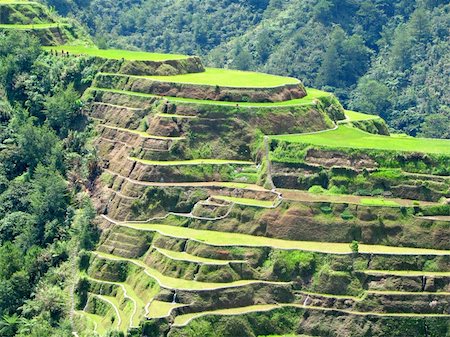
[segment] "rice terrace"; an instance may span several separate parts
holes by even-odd
[[[49,144],[26,152],[32,164],[35,151],[81,148],[83,140],[87,149],[40,161],[14,180],[31,185],[35,177],[47,177],[29,192],[17,188],[16,194],[1,199],[5,209],[13,203],[24,202],[11,222],[32,221],[22,215],[28,204],[36,212],[50,205],[35,192],[69,187],[75,189],[59,199],[73,198],[77,206],[89,204],[84,211],[72,205],[61,213],[61,220],[71,215],[78,226],[57,230],[51,218],[41,226],[43,241],[54,245],[71,231],[80,235],[87,232],[90,220],[99,236],[89,244],[68,241],[56,249],[67,249],[63,257],[49,253],[41,259],[67,259],[64,277],[51,276],[66,286],[61,290],[71,306],[48,314],[49,325],[57,315],[67,315],[67,331],[74,336],[158,336],[183,337],[205,336],[402,337],[411,336],[450,337],[450,139],[414,137],[396,132],[378,115],[345,109],[335,94],[303,85],[310,82],[287,76],[204,66],[211,63],[199,56],[113,49],[97,47],[85,29],[72,18],[63,18],[43,2],[0,0],[0,35],[24,30],[37,41],[43,60],[29,68],[61,78],[52,71],[55,64],[66,65],[64,76],[72,78],[81,96],[75,102],[81,113],[64,129],[68,115],[58,119],[49,113],[68,100],[69,94],[52,105],[46,93],[28,94],[40,75],[24,76],[9,97],[26,96],[23,111],[11,116],[10,129],[26,120],[32,123],[42,119],[41,128],[53,128],[62,141],[55,144],[27,124],[17,128]],[[68,182],[47,184],[49,167],[68,176]],[[5,148],[18,139],[11,152],[27,143],[24,137],[6,134],[2,139]],[[0,219],[0,232],[15,232],[9,224]],[[51,301],[38,292],[32,297],[54,306]],[[37,309],[23,302],[24,316]],[[12,240],[26,248],[25,234]],[[29,262],[30,267],[56,271],[54,266],[39,267]],[[39,103],[47,117],[32,109]],[[0,197],[6,191],[0,178]],[[7,115],[0,104],[0,120]],[[26,165],[14,158],[16,167]],[[31,201],[23,201],[28,192]]]

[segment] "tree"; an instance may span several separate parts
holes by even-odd
[[[74,88],[73,82],[65,89],[60,88],[53,96],[46,96],[44,104],[46,117],[49,124],[61,137],[66,137],[70,128],[73,124],[77,116],[79,116],[81,104],[80,101],[80,97],[78,93]]]
[[[359,81],[356,89],[352,94],[352,100],[350,104],[351,108],[355,110],[367,113],[379,115],[386,117],[391,106],[390,98],[391,92],[389,88],[384,84],[376,80],[371,79],[367,77],[362,77]]]
[[[432,115],[427,116],[424,121],[421,125],[421,136],[425,137],[436,138],[445,138],[450,139],[450,110],[444,111],[444,112]]]
[[[333,31],[330,37],[323,59],[321,66],[319,70],[318,79],[321,84],[325,86],[340,87],[345,87],[353,85],[368,69],[371,52],[365,45],[361,36],[357,35],[347,36],[341,27],[337,26]]]
[[[0,335],[6,337],[11,337],[15,336],[21,322],[21,318],[15,313],[11,315],[6,314],[2,316],[0,323]]]
[[[359,242],[355,240],[354,239],[350,245],[350,249],[351,248],[353,254],[356,255],[359,253]]]
[[[29,118],[24,125],[20,125],[17,136],[21,160],[25,166],[33,171],[38,164],[42,164],[46,166],[53,165],[61,166],[62,158],[62,150],[60,141],[54,131],[47,126],[37,126],[33,125],[33,118]]]
[[[249,51],[241,45],[237,44],[235,48],[233,59],[231,63],[231,67],[236,69],[243,70],[248,70],[252,67],[253,61],[253,57]]]
[[[32,185],[32,192],[30,196],[30,200],[33,213],[35,215],[37,224],[39,226],[41,233],[41,239],[44,239],[43,235],[45,234],[45,242],[51,242],[58,234],[55,227],[51,222],[56,220],[61,225],[64,219],[69,200],[68,195],[67,185],[63,177],[52,167],[47,167],[40,164],[36,168]],[[44,225],[46,225],[46,233],[44,233]]]

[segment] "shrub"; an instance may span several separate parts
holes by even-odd
[[[354,215],[347,209],[345,209],[341,214],[341,218],[344,220],[350,220],[354,218]]]
[[[326,190],[321,186],[319,185],[315,185],[311,187],[308,190],[308,192],[313,193],[320,194],[325,193]]]
[[[354,240],[350,245],[351,251],[352,249],[353,254],[358,254],[359,250],[359,245],[358,241]]]

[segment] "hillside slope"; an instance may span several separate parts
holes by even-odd
[[[73,147],[85,155],[59,151],[50,163],[73,162],[75,166],[68,174],[72,192],[62,177],[52,185],[58,175],[40,164],[35,177],[45,179],[34,188],[30,202],[44,220],[57,213],[59,222],[71,213],[76,224],[64,230],[75,235],[72,248],[63,251],[67,260],[65,282],[53,276],[59,293],[68,292],[55,309],[52,300],[40,294],[35,299],[40,306],[25,305],[24,316],[45,307],[54,324],[77,336],[202,336],[247,337],[294,334],[321,337],[411,337],[436,337],[450,334],[450,299],[450,140],[411,137],[390,133],[383,118],[345,109],[333,94],[304,86],[301,80],[289,77],[205,67],[198,56],[105,49],[73,43],[38,47],[36,40],[34,50],[50,64],[70,64],[79,90],[84,92],[80,102],[72,84],[63,93],[44,98],[43,108],[38,110],[39,94],[26,99],[29,109],[36,114],[28,123],[34,123],[42,112],[42,128],[55,127],[47,151]],[[63,225],[54,221],[40,222],[41,237],[57,246],[64,235]],[[82,205],[81,191],[89,195],[95,209],[71,210],[68,202],[58,207],[60,201],[76,193]],[[33,159],[34,140],[22,136],[17,142],[26,155]],[[78,140],[78,131],[69,127],[76,122],[93,133]],[[23,92],[14,90],[22,76],[14,76],[7,92],[13,97]],[[19,111],[7,126],[11,129],[27,117]],[[73,102],[77,113],[65,118],[65,103]],[[98,243],[90,221],[94,216],[101,233]],[[53,193],[54,184],[62,192],[48,199],[41,191]],[[19,31],[12,20],[8,31]],[[5,139],[5,148],[12,149],[11,140]],[[24,174],[22,180],[33,174],[32,168]],[[62,114],[50,114],[64,106]],[[44,212],[56,206],[59,212]],[[35,92],[26,87],[24,94]],[[8,167],[15,163],[12,155]]]
[[[449,43],[449,3],[442,0],[421,0],[394,2],[388,0],[366,1],[345,0],[243,1],[239,0],[219,1],[190,1],[184,2],[141,0],[130,0],[123,2],[111,2],[106,0],[72,1],[47,0],[62,12],[70,12],[87,25],[93,35],[98,36],[103,44],[123,48],[136,47],[153,51],[202,55],[208,65],[246,70],[256,70],[301,78],[305,84],[335,93],[346,106],[369,113],[380,114],[394,128],[412,135],[422,134],[429,137],[450,138],[450,105],[444,89],[449,87],[448,59],[450,54]]]

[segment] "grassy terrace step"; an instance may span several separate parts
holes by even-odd
[[[123,179],[125,179],[134,184],[145,186],[162,187],[224,187],[234,189],[245,189],[249,190],[258,191],[271,192],[260,185],[246,183],[232,182],[171,182],[167,183],[163,182],[149,182],[134,180],[109,170],[104,170],[109,173],[117,176]]]
[[[156,61],[179,60],[186,59],[190,56],[175,54],[167,54],[153,53],[138,51],[117,50],[113,49],[99,49],[90,47],[80,46],[76,46],[62,45],[60,46],[44,48],[47,50],[53,49],[54,50],[68,52],[71,54],[86,55],[108,59],[121,60],[122,58],[126,60],[137,61]]]
[[[263,304],[237,308],[216,310],[180,315],[175,318],[174,325],[179,327],[187,325],[194,319],[207,315],[240,315],[248,313],[269,311],[285,307],[293,307],[308,310],[331,311],[354,315],[363,316],[393,317],[450,317],[450,315],[444,314],[426,314],[404,313],[387,313],[367,312],[363,312],[322,307],[306,306],[299,304]]]
[[[307,241],[295,241],[234,233],[205,230],[200,230],[183,227],[156,224],[138,223],[120,223],[119,225],[140,230],[157,232],[163,235],[183,239],[190,239],[216,246],[236,246],[259,247],[270,247],[280,249],[292,249],[333,254],[351,254],[352,252],[348,243],[317,242]],[[389,246],[359,244],[359,252],[370,254],[405,255],[450,255],[450,251],[442,250]]]
[[[382,197],[384,198],[340,194],[332,195],[334,194],[324,194],[312,193],[307,191],[283,189],[277,189],[277,191],[282,193],[283,199],[295,201],[316,202],[324,202],[341,203],[356,204],[366,206],[386,206],[395,207],[406,206],[408,207],[417,206],[417,201],[408,199],[390,198]],[[418,205],[437,205],[438,203],[424,201],[420,201]]]
[[[251,165],[255,165],[253,162],[236,160],[211,159],[194,159],[190,160],[172,161],[157,161],[140,159],[135,157],[130,157],[131,160],[139,162],[146,165],[163,166],[173,166],[196,165]]]
[[[89,313],[84,311],[75,311],[76,314],[86,318],[88,321],[92,323],[94,332],[95,332],[102,336],[106,333],[111,323],[106,317],[94,314]]]
[[[161,318],[169,316],[172,310],[176,308],[186,306],[185,304],[166,302],[154,300],[155,301],[152,301],[149,307],[149,313],[146,317],[151,319],[152,318]]]
[[[315,89],[308,88],[307,91],[308,95],[302,98],[298,99],[289,100],[281,102],[269,103],[238,102],[218,101],[202,100],[186,98],[163,96],[165,97],[154,95],[122,90],[92,87],[88,90],[101,91],[135,96],[153,98],[163,98],[173,102],[188,103],[197,104],[218,105],[246,107],[270,107],[277,108],[275,107],[298,106],[310,105],[314,104],[315,100],[321,97],[331,96],[331,94],[326,92]]]
[[[112,296],[100,295],[93,295],[104,302],[108,303],[113,309],[115,313],[118,317],[118,319],[115,323],[115,325],[117,321],[117,328],[123,331],[127,330],[129,326],[129,318],[125,312],[124,312],[120,309],[120,305],[116,298]]]
[[[123,294],[126,299],[130,299],[134,306],[133,312],[129,318],[129,326],[138,326],[141,319],[139,316],[139,311],[143,311],[146,304],[143,301],[141,297],[137,295],[133,288],[125,282],[114,282],[95,279],[91,277],[87,277],[87,279],[98,283],[110,284],[115,285],[122,289]],[[156,294],[151,295],[157,295]]]
[[[138,135],[139,136],[145,138],[161,140],[182,140],[186,138],[184,137],[171,137],[159,136],[151,135],[143,131],[134,130],[112,126],[104,124],[100,124],[98,125],[106,128],[120,131]]]
[[[42,23],[38,24],[31,24],[27,25],[13,24],[0,24],[0,29],[5,29],[24,30],[45,29],[62,27],[63,26],[68,26],[67,24],[57,23]]]
[[[255,280],[243,280],[225,283],[201,282],[175,278],[166,276],[154,269],[146,265],[143,261],[134,259],[128,259],[96,251],[94,254],[103,259],[118,261],[127,261],[136,265],[144,269],[147,275],[155,279],[161,287],[168,289],[191,290],[216,290],[243,286],[257,283],[268,284],[288,284],[285,282],[275,282]]]
[[[420,277],[424,276],[429,277],[450,277],[450,272],[441,272],[423,271],[401,270],[394,271],[388,270],[364,270],[364,273],[368,275],[380,275],[401,276]]]
[[[271,208],[275,206],[275,201],[257,200],[258,199],[241,198],[225,196],[213,195],[212,197],[216,199],[230,202],[235,203],[240,205],[253,206],[265,208]]]
[[[198,117],[199,116],[183,115],[175,114],[163,113],[159,113],[155,115],[158,117],[165,118],[170,118],[187,119],[197,119]]]
[[[299,84],[300,80],[293,78],[273,75],[262,73],[245,71],[211,68],[206,68],[204,72],[170,76],[151,76],[145,77],[150,79],[164,82],[208,85],[213,86],[217,86],[251,88],[277,87],[289,84]]]
[[[157,251],[173,260],[177,260],[197,263],[201,264],[214,265],[226,265],[230,263],[244,263],[247,261],[239,260],[222,260],[206,258],[201,257],[197,256],[184,252],[178,252],[155,247]]]
[[[380,117],[376,115],[366,114],[364,113],[347,110],[345,112],[346,119],[347,118],[345,121],[341,121],[341,123],[346,122],[366,121],[367,120],[380,119]]]
[[[404,137],[394,137],[371,134],[363,131],[359,129],[343,125],[340,125],[337,129],[328,131],[310,134],[283,135],[273,136],[270,138],[293,143],[302,143],[331,148],[346,148],[369,149],[394,151],[409,152],[433,153],[450,155],[450,140]]]
[[[409,296],[414,295],[412,296],[421,295],[428,296],[426,295],[445,296],[450,296],[450,292],[425,292],[427,291],[419,292],[401,291],[397,291],[377,290],[369,290],[371,291],[366,291],[367,294],[386,295],[386,296],[393,295],[402,295]]]

